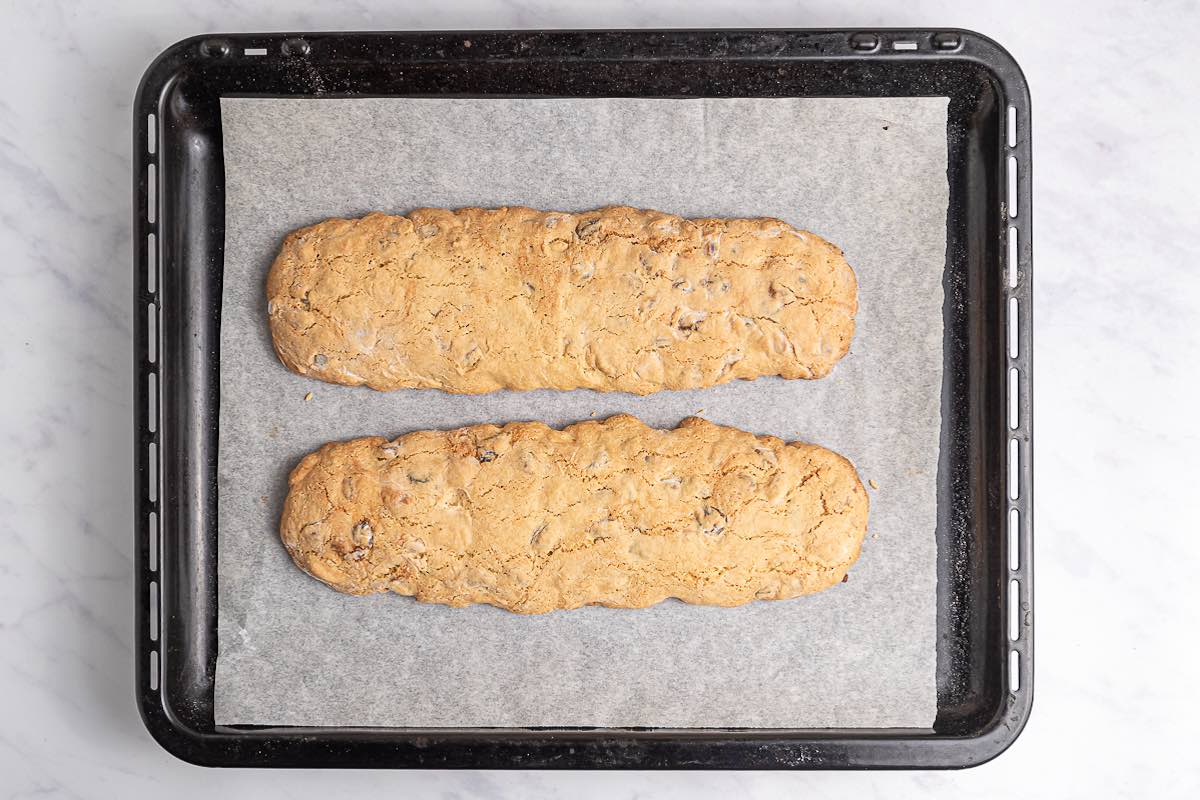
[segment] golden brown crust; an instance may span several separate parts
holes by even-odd
[[[380,389],[429,388],[472,394],[502,389],[579,388],[646,394],[657,390],[695,388],[770,375],[797,378],[822,378],[849,349],[857,307],[855,275],[836,246],[776,219],[687,219],[652,211],[617,206],[576,214],[517,208],[419,209],[404,217],[374,213],[358,220],[331,219],[288,235],[271,269],[267,283],[268,313],[275,350],[288,369],[329,382]]]
[[[784,599],[825,589],[841,581],[857,558],[866,529],[869,501],[853,466],[844,458],[818,446],[763,437],[690,417],[672,431],[651,429],[629,414],[554,430],[538,422],[472,426],[450,431],[421,431],[390,441],[377,437],[329,444],[304,458],[291,474],[280,528],[281,538],[298,567],[340,591],[357,595],[391,590],[423,601],[458,606],[483,602],[524,614],[595,604],[637,609],[674,597],[690,603],[732,606],[758,599]]]

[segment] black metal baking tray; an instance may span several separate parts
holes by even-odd
[[[1006,51],[978,33],[949,30],[793,30],[244,34],[195,37],[171,46],[146,70],[134,103],[136,694],[145,725],[165,749],[186,760],[209,765],[336,767],[853,768],[960,767],[981,763],[1004,751],[1025,724],[1032,702],[1032,527],[1030,99],[1020,68]],[[222,95],[295,96],[644,97],[757,96],[819,97],[946,96],[949,198],[945,273],[943,422],[938,483],[938,711],[933,729],[418,729],[216,726],[213,715],[217,620],[217,433],[224,220],[222,139],[219,99]]]

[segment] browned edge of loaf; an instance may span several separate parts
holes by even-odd
[[[334,218],[294,231],[286,237],[267,277],[268,320],[273,344],[280,361],[293,372],[332,383],[378,389],[437,388],[451,393],[476,394],[503,389],[589,389],[647,394],[662,390],[699,388],[768,376],[796,379],[821,379],[849,352],[855,329],[858,280],[839,249],[817,235],[774,218],[685,218],[657,211],[616,206],[576,213],[513,208],[416,209],[401,217],[376,212],[357,219]]]
[[[330,443],[304,457],[292,472],[280,526],[280,537],[297,566],[344,594],[369,594],[388,590],[456,607],[482,602],[519,613],[539,613],[588,605],[639,609],[672,597],[691,603],[734,606],[758,599],[784,599],[823,590],[843,581],[859,554],[866,531],[869,499],[853,465],[844,457],[819,446],[751,434],[690,416],[673,430],[656,430],[623,413],[602,421],[585,421],[556,430],[538,422],[470,426],[450,431],[419,431],[391,440],[373,437]],[[559,458],[548,468],[537,459],[546,453]]]

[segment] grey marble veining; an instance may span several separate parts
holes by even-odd
[[[170,792],[180,797],[294,797],[387,792],[425,797],[806,797],[1187,796],[1200,792],[1200,765],[1194,753],[1200,618],[1200,433],[1195,400],[1200,384],[1200,289],[1196,147],[1199,8],[1189,2],[1015,2],[965,7],[960,3],[686,2],[537,3],[527,0],[402,5],[375,0],[343,3],[237,1],[89,3],[9,1],[0,10],[0,281],[0,558],[0,797],[141,797]],[[1037,698],[1030,726],[1008,753],[984,767],[955,773],[815,774],[354,773],[206,771],[176,761],[152,743],[137,717],[132,694],[132,646],[130,103],[142,70],[168,43],[196,33],[222,30],[730,26],[942,26],[972,27],[1004,43],[1023,65],[1033,90],[1036,228]]]

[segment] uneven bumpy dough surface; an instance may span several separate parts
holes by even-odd
[[[664,389],[700,388],[734,380],[776,375],[791,379],[824,377],[850,348],[857,305],[856,279],[839,248],[776,219],[688,219],[653,211],[616,206],[578,214],[514,208],[419,209],[404,217],[376,213],[354,220],[332,219],[289,234],[271,269],[267,284],[269,322],[275,349],[288,369],[329,382],[380,389],[433,388],[474,395],[499,389],[584,388],[645,394]]]
[[[784,599],[825,589],[841,581],[858,556],[867,525],[868,498],[853,466],[845,458],[818,446],[759,436],[690,417],[673,430],[653,430],[632,416],[622,415],[556,430],[535,422],[416,432],[391,441],[378,437],[329,444],[304,458],[292,472],[281,522],[281,538],[298,567],[340,591],[359,595],[390,590],[428,602],[459,606],[482,602],[520,613],[540,613],[592,604],[632,608],[651,606],[671,596],[690,603],[732,606],[758,599]]]

